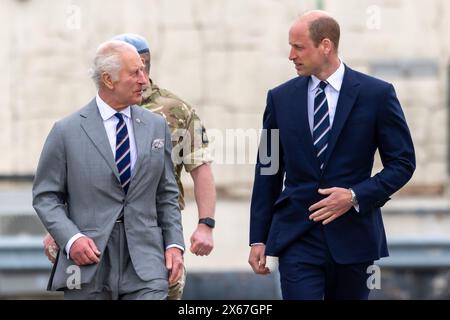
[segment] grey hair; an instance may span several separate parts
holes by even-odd
[[[122,65],[121,60],[121,53],[128,50],[133,50],[138,54],[135,47],[125,42],[116,40],[111,40],[101,44],[97,49],[90,72],[92,80],[93,80],[98,90],[101,84],[101,77],[103,73],[108,73],[113,81],[117,81],[119,78],[119,73]]]

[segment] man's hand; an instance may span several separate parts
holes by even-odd
[[[326,220],[322,223],[326,225],[347,212],[351,209],[352,205],[351,199],[352,197],[350,190],[343,188],[336,188],[324,189],[319,189],[319,193],[323,195],[328,195],[328,197],[312,205],[309,209],[309,211],[314,213],[309,216],[309,220],[319,221]]]
[[[166,266],[169,271],[169,286],[175,284],[181,278],[183,271],[183,259],[182,252],[179,248],[173,247],[171,247],[165,251],[165,254]]]
[[[83,236],[74,241],[70,249],[70,258],[78,265],[88,265],[100,262],[99,261],[100,252],[97,248],[93,240],[87,236]]]
[[[48,259],[51,263],[55,263],[57,254],[57,252],[59,248],[52,236],[48,233],[47,233],[43,240],[44,250],[44,252]]]
[[[209,255],[213,248],[214,247],[212,231],[213,229],[204,224],[198,224],[198,225],[195,231],[192,235],[190,239],[191,245],[190,250],[194,255],[200,256]]]
[[[256,244],[252,246],[251,247],[251,248],[248,261],[251,266],[253,270],[256,274],[266,275],[270,273],[270,271],[268,267],[266,267],[265,244]]]

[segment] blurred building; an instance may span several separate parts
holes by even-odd
[[[6,150],[0,160],[0,177],[28,177],[33,175],[44,140],[54,121],[78,109],[93,97],[95,89],[88,75],[89,63],[98,44],[119,33],[130,32],[142,34],[150,41],[152,54],[152,76],[161,86],[169,88],[195,106],[211,132],[216,158],[215,175],[219,187],[230,193],[248,192],[253,177],[254,147],[238,143],[235,137],[239,135],[253,141],[254,132],[244,130],[260,128],[267,90],[282,82],[295,76],[295,70],[287,58],[289,51],[287,40],[289,26],[298,14],[309,9],[321,7],[334,14],[342,27],[341,58],[350,66],[394,83],[411,128],[417,151],[417,170],[413,179],[404,192],[417,194],[444,195],[449,190],[448,83],[450,68],[450,38],[445,35],[450,26],[450,2],[443,0],[422,1],[418,0],[309,0],[305,1],[287,0],[210,0],[133,0],[125,2],[74,0],[70,1],[32,0],[0,0],[2,9],[0,13],[0,38],[3,44],[0,56],[2,75],[0,79],[0,101],[3,123],[0,129],[0,150]],[[235,157],[245,154],[245,158],[232,160],[225,155],[233,153]],[[243,129],[241,133],[232,129]]]
[[[414,177],[385,208],[384,215],[392,256],[384,262],[383,277],[388,283],[386,291],[374,293],[375,298],[450,298],[450,200],[449,80],[450,76],[450,2],[446,0],[151,0],[107,1],[69,0],[0,0],[0,67],[0,104],[2,119],[0,132],[0,259],[0,296],[10,294],[20,296],[23,288],[29,288],[32,296],[44,288],[49,265],[41,253],[41,239],[44,231],[31,207],[30,185],[45,138],[54,122],[84,106],[95,94],[95,87],[89,77],[90,62],[98,45],[119,33],[129,32],[141,34],[149,40],[152,54],[151,76],[159,86],[169,89],[195,106],[208,130],[215,162],[213,167],[218,190],[216,249],[207,259],[185,255],[193,281],[187,297],[207,297],[204,272],[218,272],[224,276],[215,282],[229,284],[222,290],[230,295],[243,292],[239,285],[250,279],[240,273],[250,271],[247,261],[248,210],[259,131],[261,127],[267,90],[297,75],[289,59],[288,30],[295,18],[303,11],[319,8],[332,12],[341,25],[340,57],[349,66],[393,83],[406,115],[416,147],[417,167]],[[190,202],[184,215],[187,244],[196,219],[194,202]],[[25,189],[13,191],[11,182],[25,181]],[[273,292],[273,278],[258,293]],[[187,177],[186,182],[189,196],[191,181]],[[217,298],[227,297],[211,294]]]

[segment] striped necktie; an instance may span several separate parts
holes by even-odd
[[[119,120],[119,121],[116,127],[116,146],[115,161],[119,172],[120,182],[126,194],[130,183],[131,175],[131,167],[130,150],[130,146],[128,132],[126,124],[121,113],[116,113],[115,115]]]
[[[327,100],[325,93],[325,87],[329,84],[325,81],[321,81],[318,87],[315,95],[314,104],[314,119],[313,136],[314,146],[316,151],[316,155],[319,161],[320,165],[320,169],[323,170],[325,160],[326,150],[328,146],[328,140],[331,127],[330,124],[329,114],[329,110]]]

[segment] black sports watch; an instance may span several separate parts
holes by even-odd
[[[204,224],[211,228],[214,228],[215,226],[215,220],[213,218],[207,217],[208,218],[203,218],[199,219],[199,222],[198,223]]]

